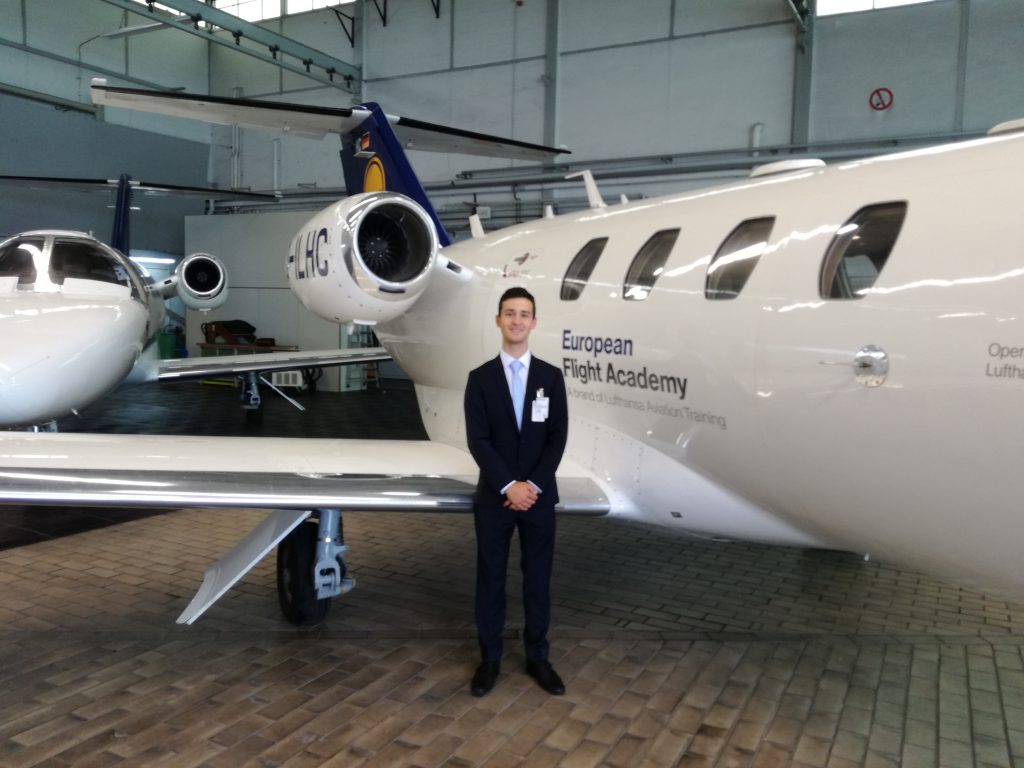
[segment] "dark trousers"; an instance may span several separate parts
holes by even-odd
[[[506,573],[511,540],[514,531],[519,530],[525,621],[524,641],[527,659],[544,660],[548,658],[549,648],[547,635],[550,619],[550,586],[555,536],[555,515],[553,506],[535,507],[525,512],[515,512],[501,507],[495,508],[477,506],[473,509],[477,541],[477,567],[475,613],[482,660],[493,663],[499,662],[503,652],[502,636],[506,617]]]

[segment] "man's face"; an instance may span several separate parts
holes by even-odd
[[[510,298],[502,302],[500,312],[496,319],[496,323],[501,332],[504,345],[514,345],[525,343],[536,324],[532,302],[525,298]]]

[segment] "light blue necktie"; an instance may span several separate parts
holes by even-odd
[[[525,367],[522,362],[518,360],[513,360],[509,365],[511,373],[511,393],[515,412],[517,428],[521,429],[524,400],[524,385],[519,372]]]

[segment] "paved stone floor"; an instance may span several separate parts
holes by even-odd
[[[24,545],[0,550],[0,767],[31,766],[555,766],[1008,766],[1024,762],[1024,606],[841,553],[693,541],[663,530],[611,518],[559,520],[551,657],[569,688],[565,697],[548,697],[525,675],[517,628],[521,613],[517,575],[511,572],[510,629],[501,679],[491,695],[475,700],[466,688],[476,661],[471,609],[473,549],[471,520],[460,515],[348,514],[345,527],[357,589],[337,601],[324,625],[314,630],[293,629],[278,616],[272,556],[190,628],[174,625],[209,564],[263,517],[261,511],[225,512],[199,509],[140,518],[57,537],[39,525]],[[213,390],[169,389],[160,401],[117,394],[107,412],[87,416],[80,426],[143,418],[155,432],[175,420],[192,432],[232,431],[242,418]],[[341,425],[351,437],[360,423],[416,413],[409,391],[318,396],[310,420]],[[0,508],[11,531],[32,529],[31,510]],[[387,436],[415,436],[416,424],[400,423]]]

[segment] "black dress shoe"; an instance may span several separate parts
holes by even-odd
[[[472,679],[470,689],[473,696],[478,697],[482,697],[492,690],[500,670],[500,663],[494,663],[482,662],[476,670]]]
[[[552,695],[561,695],[565,693],[565,687],[561,679],[550,663],[546,660],[527,660],[526,665],[526,673],[535,679],[542,689]]]

